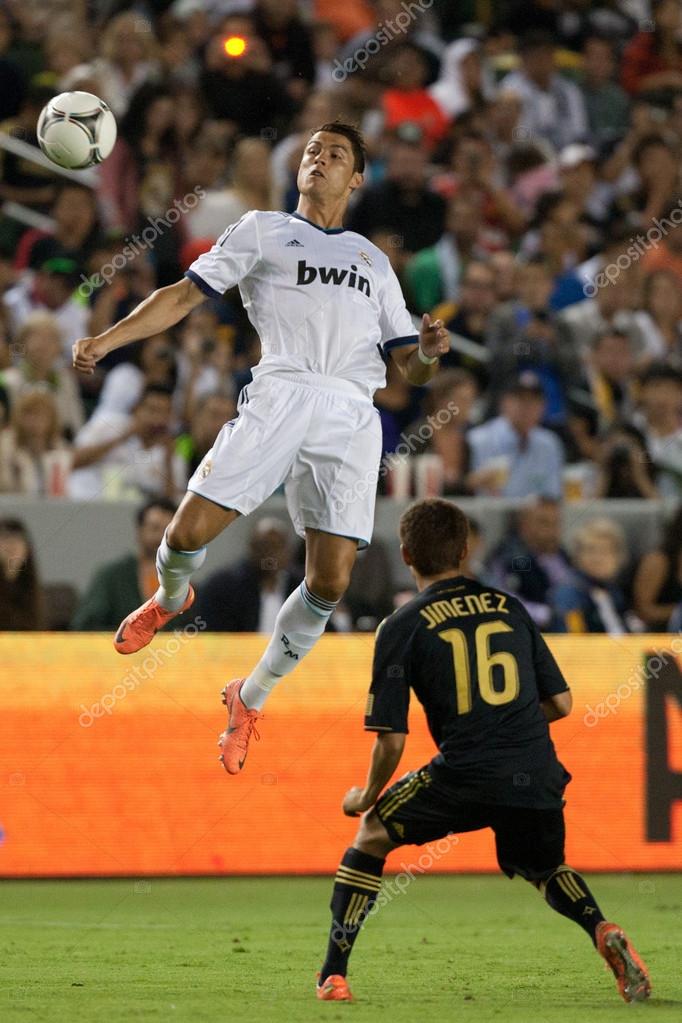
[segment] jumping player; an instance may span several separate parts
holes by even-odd
[[[415,580],[420,594],[386,619],[378,630],[365,728],[377,734],[366,785],[350,789],[342,804],[346,816],[365,812],[353,846],[346,851],[337,872],[331,901],[332,921],[327,954],[318,979],[317,998],[330,1001],[352,1000],[346,976],[353,943],[379,892],[386,854],[404,844],[424,844],[454,833],[493,829],[499,866],[509,877],[519,874],[538,888],[550,907],[585,929],[616,977],[619,992],[627,1002],[645,1000],[651,992],[647,969],[619,926],[606,921],[583,877],[564,862],[563,790],[571,777],[557,758],[547,724],[570,713],[571,693],[546,643],[522,604],[515,597],[460,576],[458,569],[467,551],[468,520],[452,503],[436,499],[416,503],[402,515],[400,525],[401,553]],[[428,764],[404,776],[379,796],[400,762],[404,746],[411,689],[422,704],[439,753]]]
[[[249,739],[269,692],[314,646],[347,587],[357,548],[366,546],[371,536],[381,441],[380,419],[372,403],[373,392],[385,384],[385,359],[391,356],[409,383],[422,386],[435,374],[439,358],[450,346],[443,323],[424,316],[417,335],[387,255],[365,238],[342,227],[348,200],[363,181],[365,146],[355,127],[334,121],[312,133],[298,171],[299,204],[295,213],[250,211],[226,230],[209,252],[200,256],[178,283],[155,291],[125,318],[96,337],[78,340],[73,347],[74,368],[90,374],[99,360],[116,348],[169,329],[208,297],[219,297],[238,283],[246,311],[261,340],[262,358],[253,371],[253,382],[242,392],[238,417],[223,427],[213,446],[188,483],[188,490],[156,554],[159,588],[153,597],[123,620],[114,640],[117,651],[128,655],[145,647],[159,628],[194,602],[190,577],[206,558],[206,545],[238,517],[254,510],[283,483],[293,525],[306,542],[306,578],[281,607],[270,643],[249,677],[231,681],[222,692],[228,711],[228,727],[219,740],[223,765],[230,775],[238,773],[245,760]]]

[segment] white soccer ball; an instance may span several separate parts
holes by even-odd
[[[113,114],[105,102],[93,94],[80,91],[64,92],[53,98],[43,109],[38,119],[37,136],[41,150],[53,162],[62,167],[70,169],[82,169],[102,162],[112,151],[117,135],[116,121]]]

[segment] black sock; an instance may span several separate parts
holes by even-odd
[[[345,852],[337,872],[331,900],[332,921],[326,958],[320,973],[320,983],[333,974],[346,976],[349,957],[355,940],[369,911],[375,903],[380,886],[385,860],[359,851],[351,847]]]
[[[549,906],[559,913],[579,924],[590,936],[596,945],[595,933],[597,925],[605,919],[597,903],[581,875],[566,865],[562,865],[543,883],[541,889]]]

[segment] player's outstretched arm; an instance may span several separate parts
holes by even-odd
[[[80,339],[73,346],[73,365],[76,370],[88,374],[93,374],[96,363],[110,352],[131,342],[152,336],[173,326],[207,297],[189,278],[183,278],[175,284],[156,290],[138,305],[129,315],[95,337]]]
[[[346,816],[356,816],[373,806],[381,792],[391,778],[399,763],[403,753],[406,737],[404,733],[386,732],[377,734],[372,754],[367,780],[364,788],[356,787],[350,789],[344,798],[343,811]]]

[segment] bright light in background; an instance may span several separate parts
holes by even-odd
[[[242,37],[236,36],[225,38],[224,45],[224,49],[226,54],[231,57],[240,57],[245,53],[247,46],[246,40]]]

